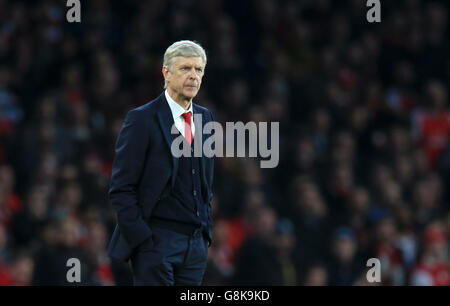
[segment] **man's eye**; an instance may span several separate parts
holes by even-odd
[[[202,73],[204,71],[201,69],[196,69],[197,72]]]

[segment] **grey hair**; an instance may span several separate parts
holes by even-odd
[[[201,57],[205,66],[206,66],[207,60],[206,53],[202,46],[198,43],[194,41],[186,40],[182,40],[174,43],[167,48],[164,55],[163,66],[166,66],[169,71],[171,71],[173,63],[176,57],[182,56],[183,57]],[[167,82],[165,80],[164,88],[168,87],[167,86]]]

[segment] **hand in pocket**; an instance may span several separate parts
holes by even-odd
[[[138,251],[141,252],[147,252],[152,251],[154,246],[153,239],[153,235],[152,235],[148,238],[138,246]]]

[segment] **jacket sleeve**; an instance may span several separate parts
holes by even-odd
[[[109,198],[110,202],[117,214],[117,220],[119,228],[125,239],[131,248],[134,248],[150,237],[152,233],[150,228],[144,220],[138,202],[138,196],[137,187],[142,173],[148,147],[148,131],[146,127],[146,119],[138,110],[133,110],[128,112],[117,139],[111,177],[109,193]]]

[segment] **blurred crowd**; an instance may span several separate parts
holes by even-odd
[[[450,110],[449,106],[450,62],[448,2],[442,1],[382,1],[382,23],[367,23],[365,1],[296,0],[222,0],[82,1],[81,23],[67,23],[65,1],[0,0],[0,285],[67,285],[68,258],[79,258],[82,264],[81,279],[83,285],[131,285],[132,281],[130,266],[107,258],[106,247],[115,224],[115,214],[108,202],[107,194],[116,138],[127,111],[153,99],[163,91],[161,68],[164,50],[177,39],[197,40],[207,50],[208,62],[202,88],[194,101],[209,108],[221,124],[229,121],[280,122],[280,163],[275,169],[261,169],[257,158],[216,158],[213,207],[215,226],[204,285],[367,285],[367,259],[378,258],[381,264],[381,285],[450,285]]]

